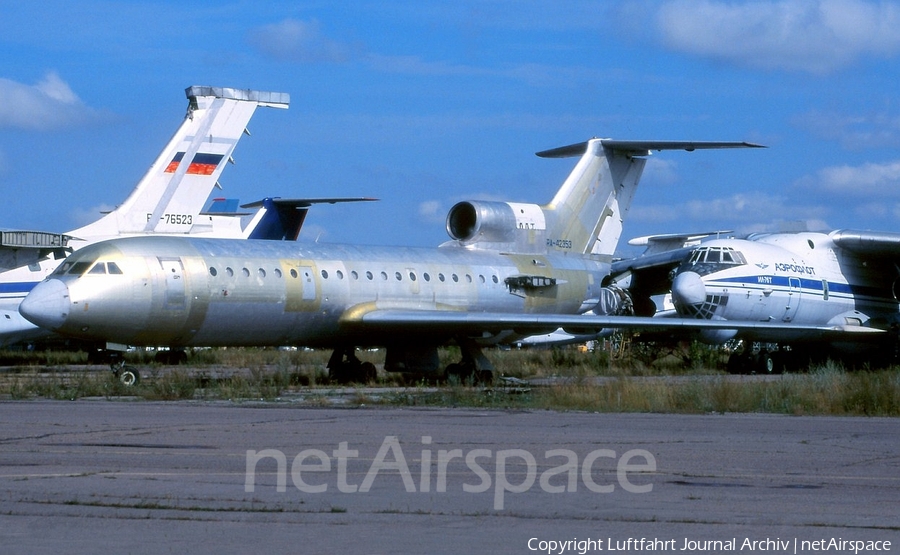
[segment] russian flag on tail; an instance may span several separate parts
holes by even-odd
[[[185,173],[195,175],[211,175],[214,171],[225,155],[219,154],[197,153],[191,161]],[[185,154],[184,152],[177,152],[165,170],[166,173],[174,173],[178,168]]]

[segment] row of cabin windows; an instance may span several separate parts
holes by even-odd
[[[367,271],[363,274],[368,281],[375,281],[375,275],[372,271]],[[339,280],[343,280],[345,276],[343,270],[335,270],[334,277]],[[226,277],[232,277],[236,274],[231,267],[225,267],[225,273]],[[414,282],[418,280],[418,274],[409,270],[408,279]],[[361,279],[359,273],[353,269],[349,274],[354,281]],[[458,274],[453,273],[449,276],[453,283],[457,283],[461,280]],[[263,279],[267,274],[265,269],[259,267],[256,274]],[[388,272],[381,271],[380,275],[381,281],[386,281],[390,278]],[[393,274],[396,281],[403,281],[404,275],[398,271]],[[219,274],[217,268],[210,266],[209,271],[210,275],[215,277]],[[247,267],[241,269],[241,274],[245,277],[250,277],[251,273]],[[282,278],[282,271],[276,267],[273,271],[274,277]],[[427,282],[431,282],[432,276],[426,271],[421,277]],[[440,282],[447,282],[447,277],[442,273],[438,273],[437,278]],[[332,276],[328,271],[323,269],[321,275],[323,279],[328,279]],[[466,273],[464,278],[467,283],[473,283],[473,276]],[[291,269],[289,273],[292,278],[298,278],[298,273],[296,269]],[[491,281],[495,284],[499,284],[499,279],[497,275],[491,275]],[[483,284],[488,281],[484,275],[478,275],[479,282]]]
[[[232,278],[235,274],[234,270],[230,267],[225,267],[225,275]],[[210,266],[209,271],[210,275],[214,277],[218,276],[218,271],[216,267]],[[260,268],[257,271],[257,275],[262,278],[267,277],[266,269]],[[283,276],[281,269],[276,268],[272,271],[275,277],[280,278]],[[250,277],[251,273],[247,267],[241,269],[241,274],[245,277]],[[291,278],[297,278],[298,274],[296,270],[292,269],[290,272]]]
[[[408,279],[413,282],[418,281],[418,274],[413,271],[408,271]],[[375,275],[370,271],[366,271],[364,275],[368,281],[375,281]],[[357,281],[361,278],[357,271],[351,270],[350,275],[352,280]],[[402,272],[396,271],[393,278],[397,281],[403,281],[404,277]],[[344,272],[338,269],[335,273],[335,278],[339,280],[344,280]],[[428,272],[422,273],[422,279],[426,282],[430,282],[433,278]],[[386,281],[390,278],[388,272],[382,270],[380,277],[382,281]],[[453,273],[449,277],[454,283],[458,283],[460,280],[459,274]],[[437,273],[437,279],[441,282],[447,282],[447,277],[442,273]],[[329,279],[331,274],[326,270],[321,270],[322,279]],[[466,283],[473,283],[473,277],[469,273],[464,276]],[[483,284],[487,282],[485,275],[479,275],[477,279]],[[491,275],[491,281],[495,284],[499,284],[499,278],[495,275]]]

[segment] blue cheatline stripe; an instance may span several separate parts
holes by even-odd
[[[790,279],[799,280],[801,290],[821,293],[823,289],[822,280],[787,276],[753,275],[716,279],[712,283],[723,285],[730,284],[756,287],[771,286],[786,288],[791,288]],[[884,295],[887,291],[883,288],[853,285],[845,283],[827,281],[829,294],[842,294],[860,297],[869,297],[877,299],[889,299]]]
[[[38,282],[0,282],[0,294],[20,293],[25,294],[31,291],[36,286]]]

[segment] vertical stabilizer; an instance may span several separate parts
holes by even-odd
[[[610,261],[617,247],[625,217],[630,207],[650,151],[676,149],[691,151],[698,149],[756,147],[760,146],[743,142],[630,141],[594,138],[585,142],[536,153],[542,157],[563,157],[582,156],[551,202],[542,207],[547,217],[547,245],[552,250],[561,250],[585,255],[592,254],[604,261]]]
[[[130,195],[120,206],[97,221],[72,232],[78,238],[89,240],[97,237],[149,233],[191,233],[193,226],[200,224],[200,213],[234,150],[256,108],[260,106],[288,108],[289,94],[228,88],[193,86],[184,91],[189,101],[187,113],[180,127]]]

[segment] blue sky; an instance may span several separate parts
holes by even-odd
[[[375,196],[381,203],[316,207],[306,222],[304,240],[428,246],[446,241],[446,211],[460,199],[485,199],[543,203],[549,201],[575,160],[544,160],[533,153],[597,136],[624,139],[746,140],[766,144],[768,150],[655,152],[645,172],[622,237],[719,229],[774,230],[806,222],[813,228],[858,228],[896,231],[900,204],[900,5],[860,0],[546,2],[542,1],[372,2],[145,1],[50,0],[39,2],[0,1],[0,185],[4,198],[0,227],[67,231],[123,201],[177,127],[186,107],[184,88],[195,84],[289,92],[290,110],[259,109],[221,180],[225,196],[250,201],[265,197]]]

